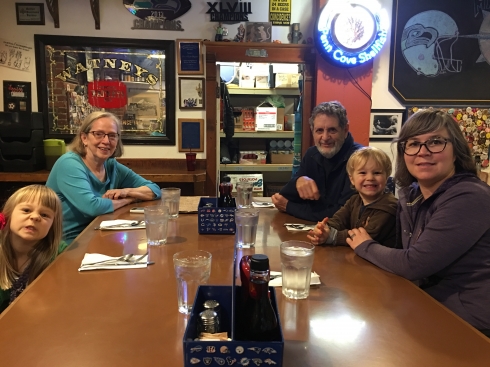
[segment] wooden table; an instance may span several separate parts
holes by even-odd
[[[93,229],[102,220],[121,218],[141,219],[143,214],[128,214],[128,208],[122,208],[114,213],[97,218],[78,238],[0,317],[0,357],[2,366],[50,366],[90,367],[125,366],[183,366],[182,338],[188,319],[177,311],[176,290],[171,256],[182,249],[203,249],[213,254],[210,284],[230,285],[232,281],[234,237],[227,235],[197,235],[197,215],[183,215],[169,224],[169,245],[152,249],[150,255],[155,264],[144,269],[77,272],[85,252],[96,252],[115,256],[125,253],[143,254],[146,250],[145,230],[130,230],[125,232],[97,231]],[[321,286],[312,289],[307,300],[296,301],[286,300],[278,290],[278,303],[285,341],[284,366],[439,367],[466,367],[487,366],[490,362],[490,341],[407,280],[383,271],[355,255],[348,247],[317,247],[313,269],[321,276]],[[279,270],[279,245],[282,240],[306,238],[304,233],[288,233],[282,223],[296,220],[273,209],[261,209],[256,252],[269,254],[272,270]]]

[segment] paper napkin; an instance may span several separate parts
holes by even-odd
[[[100,224],[98,229],[103,230],[119,230],[138,229],[145,228],[145,222],[143,221],[127,220],[108,220],[106,221],[102,221]],[[136,224],[137,225],[133,225],[131,224]]]
[[[269,286],[277,287],[281,287],[282,285],[282,273],[280,272],[270,271],[270,276],[275,278],[270,280],[269,282]],[[311,275],[310,285],[319,285],[321,284],[319,275],[315,272],[312,272]]]
[[[134,261],[140,258],[142,255],[134,255],[127,261],[117,261],[121,257],[111,257],[106,255],[94,253],[86,253],[82,261],[80,266],[79,271],[93,270],[104,269],[119,269],[142,268],[146,268],[148,260],[148,255],[140,259],[137,263],[131,264],[130,261]],[[108,262],[101,262],[106,261]]]
[[[303,231],[309,231],[315,228],[316,224],[309,225],[305,224],[293,223],[285,223],[284,225],[286,226],[288,231],[294,232]]]
[[[273,203],[271,202],[252,202],[252,206],[255,208],[273,208],[275,207]]]

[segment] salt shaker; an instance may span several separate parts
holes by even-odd
[[[199,315],[198,334],[203,333],[217,333],[219,330],[218,317],[216,312],[208,309],[209,310],[202,311]]]
[[[214,300],[208,300],[204,302],[203,306],[205,310],[211,310],[217,313],[217,331],[215,332],[219,332],[220,331],[221,317],[221,307],[218,301]]]

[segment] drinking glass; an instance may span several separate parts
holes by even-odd
[[[169,215],[171,219],[178,218],[179,214],[179,208],[181,189],[173,187],[168,187],[170,188],[165,188],[161,189],[161,195],[162,205],[169,207]]]
[[[259,213],[259,209],[250,209],[244,208],[242,209],[237,209],[235,212],[235,220],[236,228],[235,243],[237,247],[242,248],[250,248],[255,246],[256,234],[258,225]]]
[[[302,241],[292,240],[288,241],[282,242],[280,246],[280,252],[282,268],[282,292],[285,297],[292,299],[304,299],[308,297],[310,288],[311,274],[314,257],[314,251],[315,247],[313,244]]]
[[[167,240],[167,231],[168,227],[169,211],[166,206],[159,205],[155,206],[144,207],[144,214],[146,231],[147,241],[148,246],[157,246],[166,244]]]
[[[236,203],[238,208],[252,208],[252,202],[253,184],[249,182],[238,182],[236,185]]]
[[[184,250],[173,255],[174,269],[177,283],[178,309],[180,313],[189,314],[191,313],[198,287],[201,284],[206,284],[209,278],[211,270],[211,263],[212,255],[208,252],[200,250]]]

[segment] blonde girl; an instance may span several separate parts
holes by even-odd
[[[41,185],[30,185],[16,191],[7,201],[0,216],[0,313],[4,310],[50,263],[66,246],[65,242],[61,243],[62,231],[62,213],[60,200],[53,190]]]

